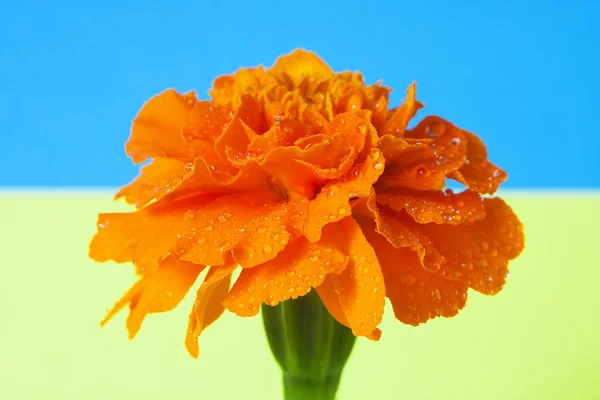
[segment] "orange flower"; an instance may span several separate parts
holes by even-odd
[[[131,337],[136,335],[146,314],[169,311],[181,301],[206,266],[211,266],[199,288],[189,321],[186,345],[193,357],[198,355],[198,336],[226,310],[244,317],[256,315],[262,302],[271,305],[306,294],[314,287],[331,314],[356,335],[378,340],[386,295],[390,300],[397,319],[413,326],[438,316],[453,317],[465,305],[468,287],[488,295],[497,293],[506,282],[508,261],[518,256],[524,245],[523,227],[508,205],[498,198],[481,197],[495,192],[507,175],[487,160],[486,148],[479,138],[434,115],[425,118],[411,130],[406,126],[423,105],[415,98],[415,83],[408,88],[406,101],[396,109],[389,109],[389,89],[379,84],[366,87],[360,73],[335,73],[313,53],[298,50],[277,60],[272,68],[241,69],[233,75],[217,78],[210,93],[212,101],[198,101],[194,93],[179,94],[170,89],[149,100],[136,117],[126,151],[136,164],[153,160],[141,169],[141,175],[116,195],[139,208],[136,212],[99,214],[97,234],[90,244],[90,257],[98,261],[133,262],[141,278],[107,315],[105,322],[128,303],[130,310],[127,326]],[[447,178],[463,183],[466,189],[458,194],[444,188]],[[230,289],[232,273],[241,271]]]

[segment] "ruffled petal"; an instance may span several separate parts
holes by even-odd
[[[423,223],[432,223],[440,224],[445,223],[455,225],[465,223],[470,223],[484,218],[485,214],[483,200],[478,193],[469,190],[456,194],[449,190],[445,192],[439,191],[405,191],[401,194],[389,193],[377,193],[376,199],[379,204],[387,206],[396,211],[405,211],[414,218],[416,222]]]
[[[458,170],[448,170],[448,177],[456,180],[462,183],[470,189],[483,194],[492,194],[497,190],[500,184],[506,180],[507,176],[505,172],[491,163],[487,159],[487,151],[482,141],[475,135],[467,131],[458,128],[449,122],[437,116],[427,116],[414,129],[407,132],[406,137],[416,139],[430,138],[436,143],[438,149],[442,146],[450,149],[464,147],[465,160]]]
[[[278,58],[275,64],[268,72],[277,78],[281,83],[286,85],[290,88],[298,87],[303,79],[310,78],[315,80],[320,79],[325,79],[333,76],[333,72],[329,66],[320,58],[314,53],[302,49],[298,49],[287,55]]]
[[[341,220],[351,214],[350,200],[356,198],[368,197],[372,191],[372,187],[384,170],[385,160],[378,149],[372,149],[364,163],[358,165],[339,180],[326,185],[316,197],[308,205],[308,216],[304,228],[304,236],[311,241],[315,241],[319,240],[321,233],[321,229],[327,224]]]
[[[214,104],[208,101],[200,101],[195,103],[192,109],[185,120],[185,125],[183,126],[181,134],[183,138],[189,142],[200,140],[207,143],[213,144],[216,138],[222,134],[225,127],[231,120],[230,108]]]
[[[404,138],[404,133],[409,122],[415,115],[417,111],[423,107],[424,105],[416,99],[416,82],[413,82],[407,90],[407,96],[403,104],[399,107],[396,110],[387,121],[382,130],[381,136],[388,134],[400,138]]]
[[[485,294],[494,294],[501,290],[508,275],[507,265],[509,261],[517,257],[522,251],[524,247],[523,226],[511,209],[504,201],[498,198],[484,199],[485,213],[485,218],[472,224],[466,224],[455,226],[426,224],[421,225],[422,229],[444,258],[439,273],[443,276],[453,280],[458,280],[467,284],[472,288]]]
[[[375,251],[367,241],[359,226],[352,217],[346,217],[333,226],[327,226],[329,231],[336,229],[340,232],[335,236],[349,258],[348,266],[338,275],[329,275],[325,279],[329,281],[324,288],[317,287],[322,300],[334,317],[351,328],[355,336],[378,336],[375,331],[382,319],[385,302],[385,289],[381,269]],[[344,312],[345,319],[339,315],[339,307]],[[331,287],[335,293],[333,297]]]
[[[225,261],[227,254],[231,253],[235,261],[245,268],[256,266],[272,259],[287,245],[291,236],[286,228],[287,206],[277,194],[269,191],[242,193],[223,196],[208,204],[188,212],[185,221],[187,229],[178,242],[178,247],[184,250],[181,254],[181,259],[199,264],[214,265],[222,265]]]
[[[377,146],[382,152],[386,160],[386,169],[377,185],[384,187],[405,187],[418,190],[436,190],[444,185],[446,176],[451,172],[459,168],[464,164],[466,157],[466,146],[464,141],[453,141],[447,137],[436,139],[400,139],[390,135],[385,135],[379,139]]]
[[[375,226],[370,220],[361,220],[360,224],[369,242],[374,248],[381,266],[384,279],[386,296],[390,299],[396,318],[404,323],[416,326],[438,316],[451,317],[457,314],[466,304],[468,287],[464,282],[448,280],[433,272],[425,270],[422,266],[417,253],[407,248],[394,248],[387,239],[375,231]]]
[[[178,236],[186,232],[185,216],[187,209],[187,203],[179,205],[160,202],[131,213],[105,213],[99,215],[97,223],[98,231],[90,243],[89,256],[96,261],[103,262],[110,260],[120,263],[133,262],[139,273],[143,273],[154,270],[158,267],[160,261],[171,253],[177,246]],[[213,195],[194,198],[194,205],[199,208],[213,200]]]
[[[472,161],[464,165],[457,171],[453,171],[448,177],[452,178],[462,183],[469,188],[482,194],[494,194],[498,188],[507,178],[507,173],[484,158],[479,160]]]
[[[171,311],[180,303],[196,280],[199,274],[203,270],[204,266],[181,261],[173,257],[169,257],[161,262],[160,266],[157,270],[142,277],[113,307],[101,323],[103,325],[122,309],[125,305],[129,304],[130,312],[127,322],[127,328],[129,332],[129,338],[133,340],[147,314]]]
[[[350,323],[342,307],[340,298],[336,292],[336,288],[332,280],[328,275],[321,285],[316,288],[321,300],[331,315],[341,324],[351,329]],[[364,336],[377,342],[380,338],[382,333],[380,329],[376,328],[371,334]]]
[[[185,342],[186,347],[191,356],[197,358],[199,355],[199,350],[198,339],[203,330],[219,318],[225,309],[222,303],[228,293],[231,279],[231,274],[238,265],[230,258],[227,263],[221,266],[216,266],[211,268],[205,278],[203,283],[197,291],[195,302],[190,313],[188,327]]]
[[[147,165],[141,168],[140,175],[132,182],[128,185],[120,189],[114,199],[124,198],[127,203],[133,204],[139,209],[155,199],[159,199],[170,192],[182,182],[186,175],[186,171],[190,168],[189,164],[179,160],[173,159],[155,158]]]
[[[191,161],[198,155],[210,149],[206,143],[202,141],[187,142],[182,134],[189,117],[197,102],[195,94],[192,92],[182,95],[171,89],[151,98],[143,107],[134,121],[131,136],[126,145],[126,151],[135,163],[141,163],[152,157],[159,157],[172,158]]]
[[[314,244],[301,237],[291,243],[274,259],[254,268],[243,270],[224,302],[225,307],[230,311],[240,316],[252,316],[258,313],[260,304],[264,303],[273,306],[284,300],[305,295],[314,287],[320,286],[327,274],[338,274],[347,266],[348,258],[337,246],[337,239],[332,234],[324,234],[322,240]]]
[[[215,149],[217,153],[222,160],[227,160],[228,147],[234,150],[238,153],[245,153],[248,146],[257,134],[262,134],[265,130],[265,126],[261,102],[253,96],[249,95],[242,96],[240,105],[232,118],[231,122],[224,130],[223,134],[216,139],[215,144]]]

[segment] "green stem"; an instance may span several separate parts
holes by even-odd
[[[283,372],[285,400],[333,400],[340,382],[343,368],[348,359],[356,339],[350,329],[338,323],[329,313],[321,301],[315,290],[295,300],[288,300],[273,307],[262,304],[263,319],[270,347]]]
[[[283,379],[284,391],[284,396],[285,400],[334,400],[340,381],[340,377],[325,377],[327,378],[317,380],[309,377],[295,377],[284,373]]]

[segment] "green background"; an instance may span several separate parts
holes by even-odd
[[[129,342],[124,324],[126,313],[121,313],[102,330],[98,322],[135,279],[131,265],[97,264],[87,259],[87,245],[95,230],[96,212],[126,210],[124,204],[111,202],[109,192],[75,192],[0,193],[0,244],[1,256],[0,303],[2,307],[0,338],[0,399],[280,399],[279,371],[269,352],[259,317],[243,319],[227,313],[200,337],[201,355],[197,361],[187,355],[183,343],[193,291],[174,312],[149,316],[136,340]],[[379,343],[359,339],[344,374],[338,398],[343,400],[372,398],[383,399],[600,399],[600,345],[597,340],[600,326],[600,265],[598,261],[600,213],[600,196],[591,194],[510,194],[505,196],[525,224],[526,250],[510,267],[511,275],[503,292],[492,298],[471,292],[467,306],[455,319],[437,319],[415,329],[397,322],[388,307],[382,326],[383,336]]]

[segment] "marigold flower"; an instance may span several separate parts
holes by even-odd
[[[262,302],[271,305],[306,294],[314,288],[333,317],[356,335],[378,340],[386,295],[390,300],[397,320],[414,326],[439,316],[452,317],[465,306],[468,288],[490,295],[500,291],[508,274],[508,261],[517,257],[524,247],[523,227],[509,206],[499,198],[482,197],[494,193],[506,178],[506,173],[488,161],[485,145],[478,137],[436,116],[427,116],[411,130],[407,125],[423,105],[416,98],[415,83],[409,86],[404,104],[390,109],[388,89],[379,83],[366,86],[360,73],[335,73],[314,53],[298,50],[277,60],[272,68],[243,69],[215,80],[210,101],[199,101],[194,93],[181,94],[169,89],[148,101],[135,119],[126,151],[136,164],[151,160],[136,179],[116,194],[138,208],[135,212],[99,214],[98,232],[90,244],[90,257],[98,261],[133,262],[141,278],[109,312],[103,323],[128,304],[131,309],[127,323],[130,336],[134,338],[147,314],[168,311],[176,307],[206,267],[211,266],[199,288],[189,321],[185,346],[194,357],[198,355],[198,336],[226,310],[243,317],[256,315]],[[459,193],[444,189],[448,178],[462,183],[466,189]],[[240,274],[230,288],[233,273],[240,269]]]

